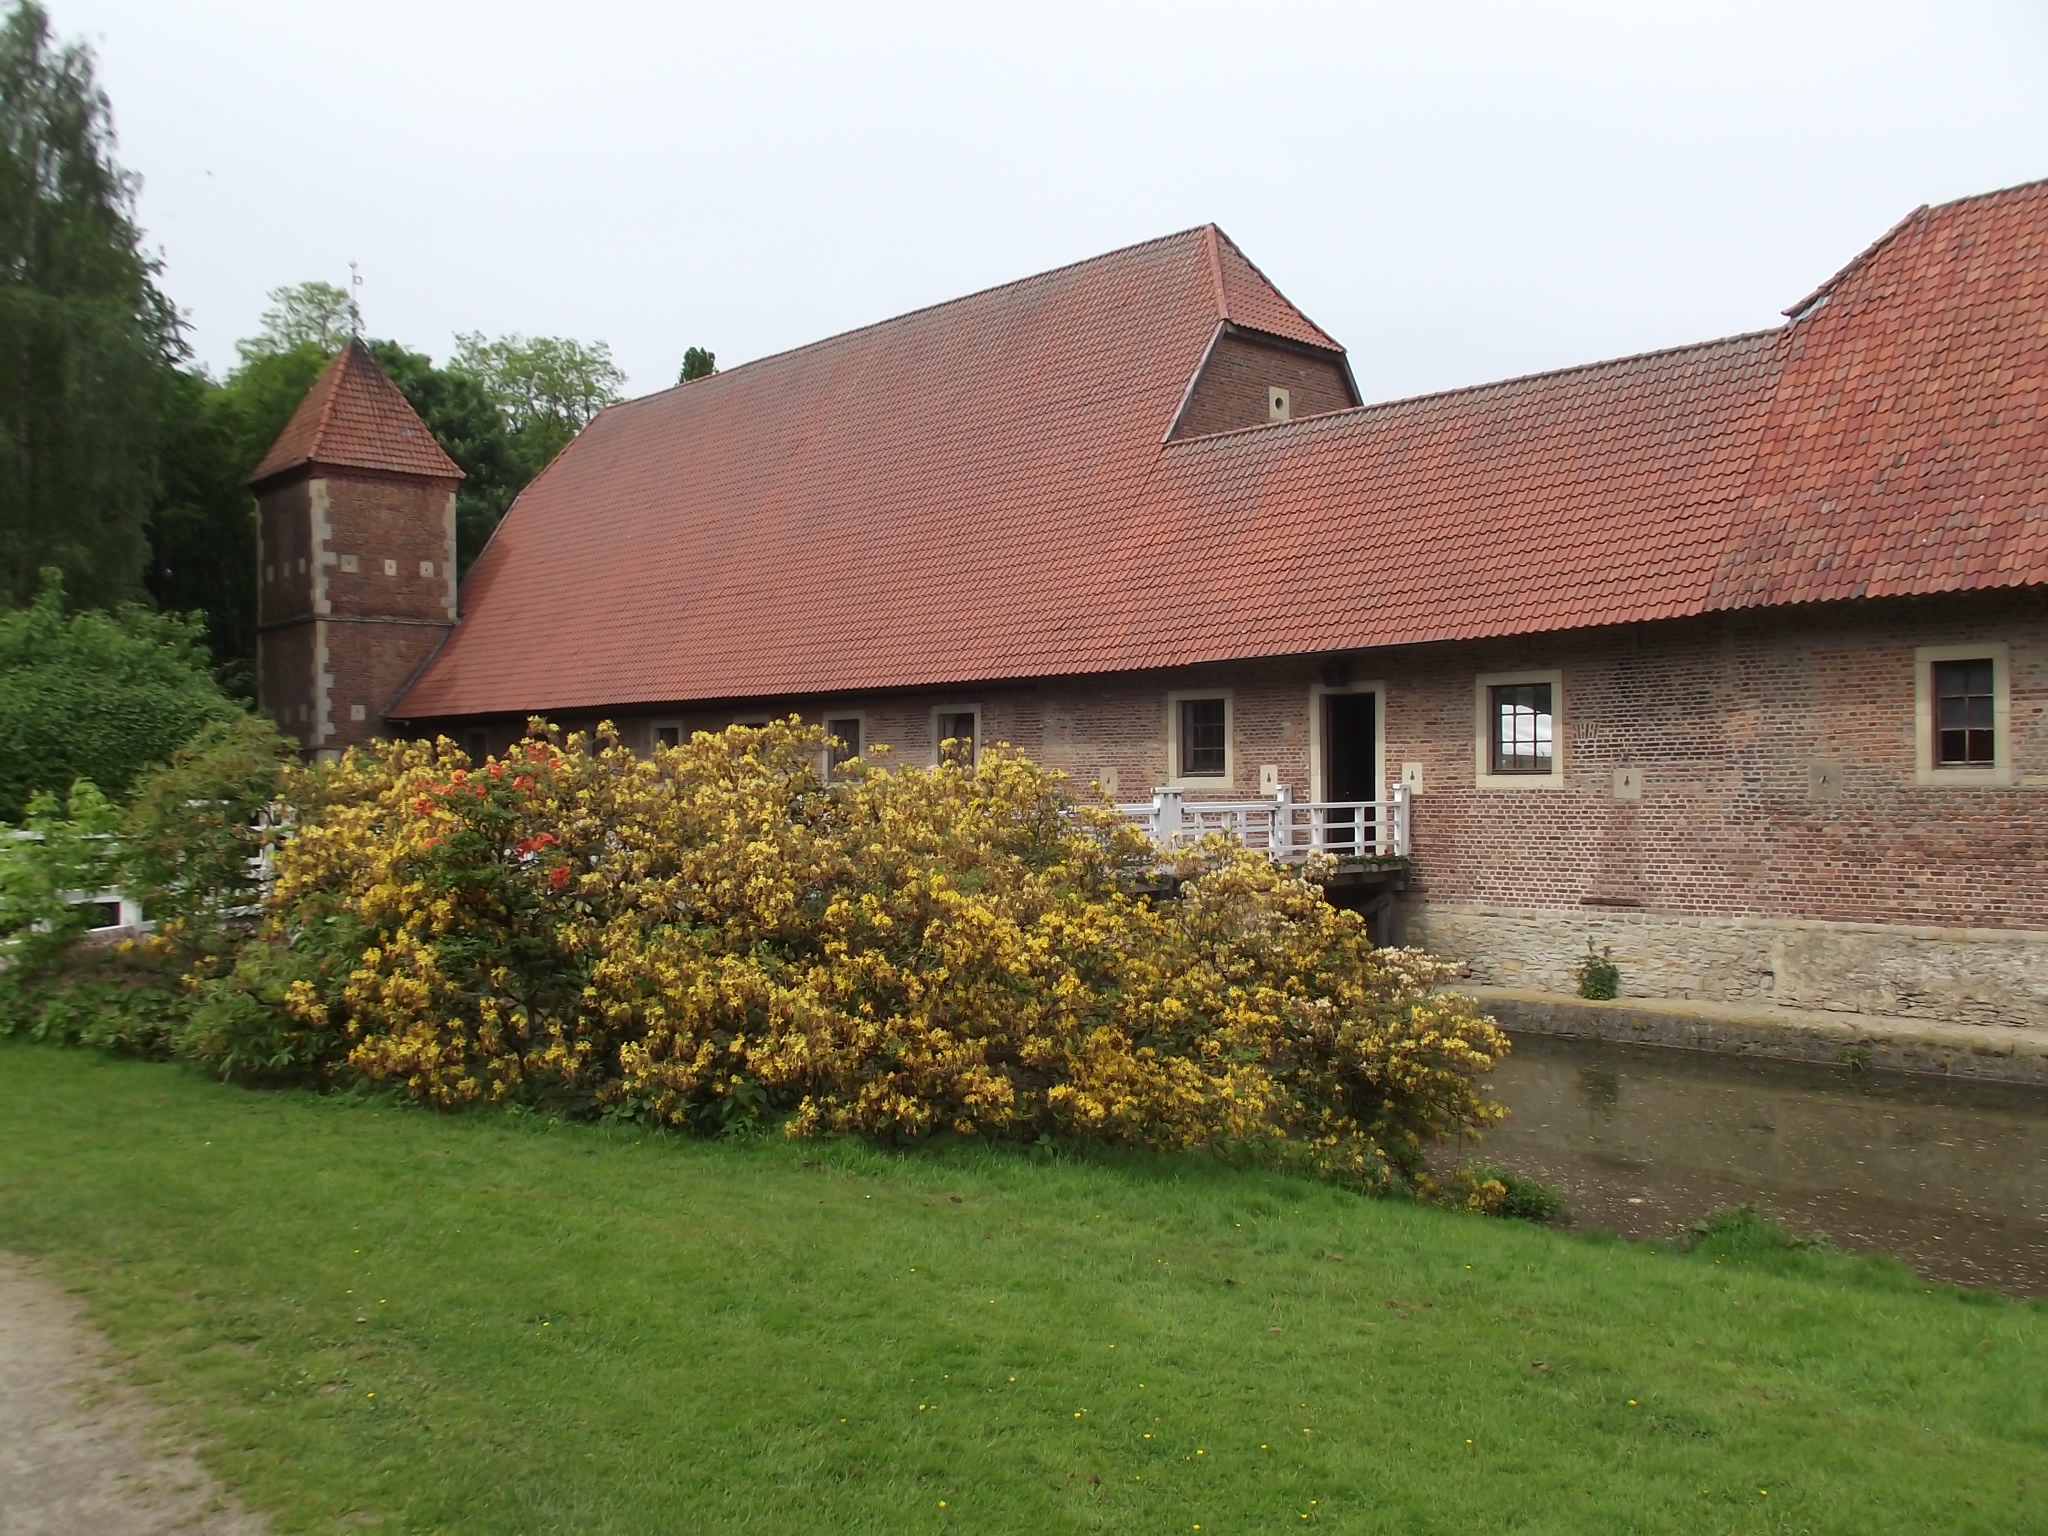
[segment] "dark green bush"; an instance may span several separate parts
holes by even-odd
[[[123,800],[145,768],[165,761],[209,722],[229,719],[240,711],[209,676],[200,622],[134,607],[66,614],[58,573],[49,571],[34,604],[0,615],[0,821],[18,821],[36,792],[63,794],[78,780],[89,780],[115,801]]]
[[[10,974],[0,988],[0,1037],[14,1036],[39,1042],[104,1050],[117,1054],[160,1058],[169,1055],[184,1013],[178,980],[148,955],[113,945],[89,945],[73,950],[58,964],[46,965],[28,977]]]
[[[318,963],[311,956],[279,943],[251,942],[242,946],[227,971],[194,984],[188,1013],[171,1042],[176,1055],[191,1060],[224,1079],[249,1083],[278,1083],[313,1080],[337,1054],[338,1037],[334,1031],[306,1027],[284,1004],[287,992],[297,983],[315,984],[320,980]]]

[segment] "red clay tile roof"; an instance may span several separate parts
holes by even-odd
[[[1833,281],[1822,306],[1778,331],[1162,446],[1160,437],[1219,320],[1330,345],[1217,231],[1192,230],[799,349],[603,413],[516,503],[462,590],[463,622],[393,713],[400,719],[806,694],[1106,671],[1660,619],[1760,603],[2048,580],[2048,520],[2048,440],[2041,423],[2047,183],[1919,214]]]
[[[1818,293],[1788,331],[1783,373],[1747,489],[1747,514],[1731,534],[1708,601],[1711,607],[1736,607],[1993,587],[2048,580],[2048,197],[2046,181],[1917,211]]]
[[[1777,374],[1777,333],[1770,332],[1175,444],[1154,479],[1149,527],[1134,519],[1123,528],[1170,577],[1169,592],[1112,591],[1122,564],[1112,559],[1094,604],[1093,646],[1078,671],[1381,646],[1663,618],[1696,611],[1742,493]]]
[[[458,480],[464,477],[360,339],[352,338],[327,366],[248,479],[254,485],[309,464],[392,471]]]
[[[1217,291],[1219,317],[1239,326],[1338,351],[1344,348],[1295,308],[1221,230],[1212,225],[1206,227],[1207,245]]]

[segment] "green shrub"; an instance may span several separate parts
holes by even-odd
[[[1760,1212],[1752,1202],[1717,1210],[1691,1223],[1681,1235],[1678,1244],[1682,1251],[1699,1254],[1720,1261],[1740,1261],[1805,1251],[1827,1251],[1832,1246],[1824,1236],[1794,1234],[1774,1219]]]
[[[134,953],[108,946],[31,978],[0,984],[0,1037],[13,1036],[38,1042],[103,1050],[116,1054],[160,1058],[170,1055],[183,1015],[183,1002],[175,974],[165,974]]]
[[[0,613],[0,822],[22,817],[31,797],[39,792],[63,794],[78,780],[90,780],[116,802],[125,798],[137,777],[150,765],[165,761],[209,721],[230,719],[239,710],[208,674],[200,622],[134,607],[66,614],[58,573],[50,570],[34,603],[23,609]]]
[[[76,783],[62,802],[45,791],[31,797],[23,826],[0,834],[0,1033],[150,1056],[170,1053],[193,1029],[182,970],[195,982],[229,967],[260,894],[251,861],[263,835],[252,825],[276,791],[286,746],[266,721],[241,714],[209,725],[145,781],[124,813],[87,781]],[[218,997],[212,997],[192,1053],[229,1075],[261,1076],[259,1047],[238,1040]],[[87,941],[101,914],[87,898],[112,888],[139,902],[159,927],[153,940]],[[268,1057],[290,1056],[289,1047],[273,1042]]]
[[[1522,1176],[1499,1166],[1481,1164],[1460,1171],[1458,1187],[1467,1205],[1488,1214],[1542,1224],[1569,1221],[1570,1213],[1561,1193],[1544,1182]],[[1476,1203],[1471,1199],[1472,1192],[1486,1191]]]
[[[1572,971],[1581,997],[1592,1000],[1612,1000],[1619,996],[1620,972],[1611,959],[1610,952],[1603,948],[1597,955],[1591,952],[1590,941],[1588,954]]]
[[[98,911],[84,900],[118,882],[117,811],[90,781],[79,781],[62,797],[42,791],[31,798],[21,827],[0,829],[0,951],[6,958],[0,969],[0,991],[36,979],[98,922]]]
[[[335,1030],[308,1027],[286,1004],[287,993],[297,984],[314,985],[319,979],[318,961],[281,943],[252,942],[243,946],[225,971],[193,980],[189,1010],[171,1039],[174,1052],[226,1080],[270,1084],[315,1080],[337,1054],[342,1041]]]
[[[271,809],[279,793],[284,764],[292,757],[289,744],[266,719],[246,713],[206,724],[162,766],[143,779],[121,819],[121,883],[156,925],[159,944],[194,964],[209,958],[224,966],[247,931],[261,894],[257,859],[267,847]]]
[[[140,1055],[164,1055],[181,1010],[178,970],[144,947],[125,942],[87,940],[87,930],[99,925],[100,911],[87,899],[120,884],[121,847],[117,836],[118,812],[90,782],[80,781],[63,800],[44,792],[32,797],[23,827],[0,832],[0,1034]]]

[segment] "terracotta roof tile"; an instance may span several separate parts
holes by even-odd
[[[1212,225],[1206,226],[1218,295],[1220,317],[1240,326],[1339,351],[1344,348],[1291,304],[1267,278],[1218,227]]]
[[[459,480],[464,476],[359,338],[352,338],[327,366],[248,479],[254,485],[309,464],[376,469]]]
[[[828,340],[604,412],[518,501],[463,587],[463,622],[394,712],[399,719],[834,692],[1108,671],[1652,620],[1759,603],[2048,580],[2048,435],[2039,410],[2048,386],[2048,188],[2024,188],[1919,215],[1834,280],[1821,307],[1781,330],[1162,446],[1161,437],[1219,321],[1333,346],[1212,228],[1192,230]]]
[[[1729,607],[1896,595],[2048,580],[2048,418],[2048,182],[2040,182],[1915,212],[1815,295],[1788,331],[1783,374],[1746,492],[1746,508],[1719,562],[1708,606]]]

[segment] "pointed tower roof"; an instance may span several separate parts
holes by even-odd
[[[359,338],[352,338],[320,376],[250,476],[249,483],[257,485],[313,463],[457,480],[465,477]]]

